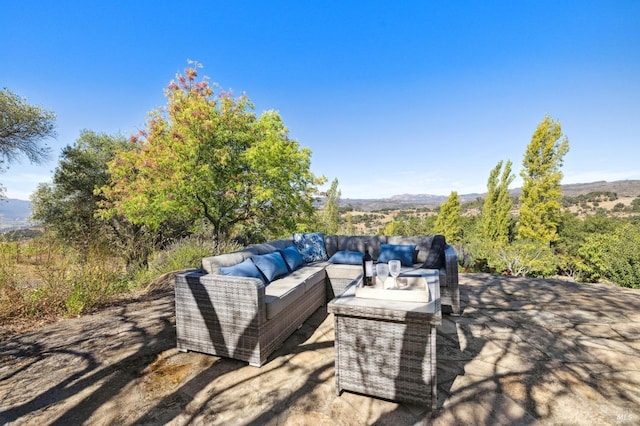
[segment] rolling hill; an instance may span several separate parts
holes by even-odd
[[[364,211],[370,211],[387,209],[432,208],[437,207],[446,200],[447,196],[424,194],[400,194],[388,198],[374,199],[340,199],[340,206],[352,206],[355,210]],[[640,197],[640,180],[621,180],[612,182],[602,181],[562,185],[563,195],[573,197],[598,191],[608,192],[614,192],[620,197]],[[31,226],[27,219],[31,213],[31,202],[15,199],[0,200],[0,231],[23,228]],[[485,195],[477,193],[460,194],[460,199],[462,203],[474,200]],[[513,196],[520,195],[520,188],[510,190]]]

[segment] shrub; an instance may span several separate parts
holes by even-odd
[[[617,238],[613,232],[609,233],[599,233],[588,235],[583,244],[581,244],[577,251],[579,256],[582,260],[578,267],[580,271],[582,279],[588,282],[596,282],[602,278],[605,270],[606,252],[611,246],[615,245],[613,240]]]
[[[525,241],[517,241],[498,249],[497,255],[500,262],[496,265],[498,270],[502,270],[509,275],[520,276],[546,277],[554,275],[557,269],[557,260],[552,250],[547,244],[535,241],[523,240]]]
[[[49,235],[18,243],[0,242],[0,323],[16,318],[29,317],[75,316],[87,311],[125,289],[122,275],[123,265],[121,261],[110,257],[101,251],[91,250],[84,256],[80,257],[76,251],[57,242]]]
[[[602,257],[603,262],[602,271],[602,275],[607,279],[623,287],[636,288],[640,288],[640,226],[628,224],[618,229],[615,235],[609,240]]]
[[[200,267],[202,258],[206,257],[234,251],[241,249],[241,245],[232,241],[220,241],[215,243],[212,237],[207,234],[196,234],[178,241],[168,246],[163,250],[154,254],[150,260],[148,268],[140,269],[135,275],[129,287],[135,288],[144,287],[151,283],[157,277],[168,272],[189,269],[196,269]]]

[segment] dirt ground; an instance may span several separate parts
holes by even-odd
[[[487,274],[460,274],[463,314],[458,317],[445,315],[437,331],[437,362],[438,408],[433,412],[427,407],[397,403],[348,392],[336,395],[334,370],[334,334],[332,317],[322,306],[271,357],[261,369],[239,361],[195,353],[180,353],[176,348],[173,288],[170,280],[137,299],[119,303],[84,317],[64,320],[2,340],[0,347],[0,424],[23,425],[83,425],[281,425],[554,424],[640,425],[640,292],[607,285],[495,276]]]

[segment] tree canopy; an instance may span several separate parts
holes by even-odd
[[[560,171],[563,162],[563,158],[569,149],[568,139],[563,135],[560,123],[547,115],[537,127],[527,148],[523,160],[523,167],[520,174],[523,179],[522,192],[520,198],[520,212],[518,232],[518,238],[533,240],[545,243],[551,243],[557,239],[557,228],[560,221],[562,191],[560,183],[564,174]]]
[[[501,160],[490,173],[487,185],[487,193],[485,197],[481,216],[482,234],[485,241],[491,241],[498,245],[504,245],[509,242],[510,226],[510,215],[512,204],[508,186],[513,182],[515,177],[511,171],[512,161],[505,162],[503,170],[503,163]]]
[[[104,198],[102,215],[122,214],[132,222],[158,228],[169,218],[194,221],[202,217],[210,222],[217,237],[228,236],[241,225],[246,232],[266,238],[296,229],[297,219],[311,215],[314,211],[312,203],[317,185],[324,182],[310,171],[311,150],[299,146],[298,142],[290,138],[279,114],[275,111],[266,111],[258,117],[253,111],[253,106],[246,95],[235,97],[223,91],[216,93],[206,79],[197,80],[196,66],[185,69],[185,73],[170,83],[165,93],[168,103],[166,107],[151,113],[145,130],[134,138],[136,149],[119,153],[108,166],[114,184],[100,188]]]
[[[41,184],[31,198],[32,204],[32,218],[46,224],[48,229],[64,242],[78,248],[86,249],[89,245],[105,238],[105,225],[97,220],[94,215],[101,197],[94,190],[110,183],[106,164],[112,159],[116,152],[127,149],[129,143],[125,137],[97,133],[84,129],[74,145],[68,145],[63,149],[60,161],[54,173],[53,180],[51,184]]]
[[[452,191],[449,197],[440,207],[440,212],[436,218],[434,226],[437,233],[444,235],[447,241],[451,243],[458,242],[462,239],[461,205],[459,196],[456,191]]]
[[[43,139],[55,136],[55,114],[40,107],[28,104],[26,100],[5,88],[0,91],[0,173],[9,164],[16,160],[20,155],[24,155],[33,163],[38,164],[45,160],[49,153],[49,147],[40,143]],[[3,189],[0,185],[0,196],[2,196]]]
[[[339,230],[339,224],[340,216],[339,205],[341,194],[341,192],[338,187],[338,180],[336,177],[332,182],[329,190],[326,191],[325,202],[319,214],[319,224],[320,226],[318,230],[327,234],[337,234]]]

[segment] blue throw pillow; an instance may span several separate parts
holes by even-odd
[[[337,264],[362,265],[363,253],[359,252],[351,251],[339,251],[329,258],[329,262]]]
[[[299,251],[294,244],[291,246],[284,248],[286,249],[279,250],[286,263],[287,266],[290,272],[292,272],[297,269],[305,263]]]
[[[263,276],[254,263],[249,257],[242,262],[233,266],[225,267],[219,267],[219,275],[225,275],[242,277],[246,277],[259,278],[263,283],[264,281]]]
[[[281,276],[285,275],[289,272],[282,255],[277,251],[271,253],[262,255],[255,255],[251,257],[254,263],[263,275],[268,283]]]
[[[293,234],[293,240],[295,245],[301,254],[303,259],[306,263],[327,260],[327,255],[324,243],[324,235],[319,232],[315,233],[304,234],[298,233]]]
[[[401,245],[381,244],[380,248],[380,252],[377,261],[379,262],[386,263],[390,260],[400,260],[403,267],[404,266],[413,266],[413,261],[416,245]]]

